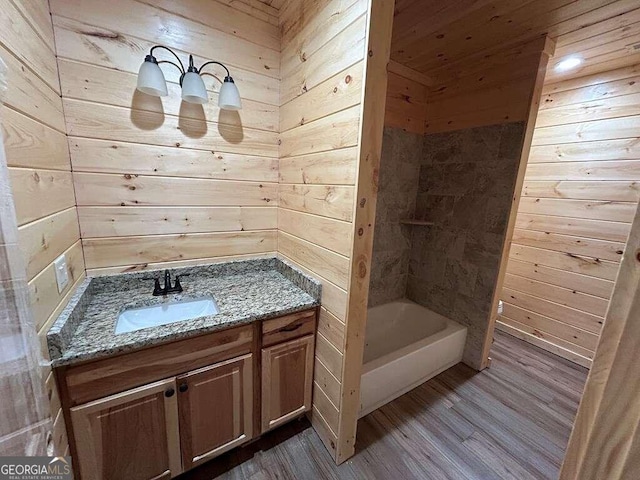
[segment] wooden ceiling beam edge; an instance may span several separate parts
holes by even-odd
[[[422,73],[412,69],[394,60],[390,60],[387,67],[388,72],[390,72],[418,83],[427,86],[431,86],[435,85],[435,81],[428,76]]]

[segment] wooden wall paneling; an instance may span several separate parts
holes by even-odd
[[[399,128],[415,133],[424,133],[426,117],[426,108],[427,86],[407,77],[389,71],[388,78],[387,96],[385,114],[385,126]]]
[[[0,45],[0,55],[7,67],[7,89],[4,95],[4,103],[30,117],[34,118],[60,132],[64,132],[65,128],[61,99],[58,92],[38,77],[32,66],[23,64],[14,54]]]
[[[228,5],[242,12],[247,13],[254,17],[262,20],[276,26],[279,25],[279,17],[277,9],[266,3],[265,0],[218,0],[223,4]]]
[[[80,206],[78,212],[82,238],[174,234],[217,232],[231,232],[261,230],[272,230],[277,228],[277,209],[273,207],[242,207],[238,206],[222,207],[198,207],[166,206],[130,208],[126,207],[86,207]]]
[[[313,395],[313,403],[318,411],[322,412],[323,417],[331,431],[335,435],[339,427],[339,410],[330,400],[328,396],[320,386],[318,383],[314,382]]]
[[[312,422],[330,452],[335,457],[337,439],[344,346],[342,342],[346,315],[353,228],[354,194],[359,158],[359,138],[364,69],[365,27],[369,5],[365,0],[304,0],[300,2],[288,2],[283,5],[280,19],[283,45],[282,62],[280,171],[278,209],[278,254],[319,279],[323,284],[322,303],[323,316],[320,323],[316,349],[315,369],[321,377],[316,377]]]
[[[637,475],[638,443],[640,416],[637,400],[637,393],[640,388],[638,372],[633,366],[636,359],[635,354],[640,346],[640,324],[637,320],[639,315],[640,275],[640,207],[632,224],[628,249],[625,253],[605,324],[583,395],[560,474],[560,480],[594,480],[600,478],[632,479]]]
[[[533,215],[521,213],[516,220],[516,229],[527,230],[532,230],[540,232],[548,232],[552,231],[558,234],[591,238],[616,242],[626,243],[629,232],[629,224],[622,222],[616,222],[574,218],[570,218],[542,215]]]
[[[270,157],[277,157],[277,133],[245,128],[234,125],[223,125],[208,121],[203,116],[199,119],[171,116],[161,113],[92,103],[65,98],[63,102],[69,135],[107,140],[196,149]]]
[[[612,97],[607,98],[606,102],[599,100],[584,101],[577,105],[557,106],[554,108],[541,111],[536,125],[540,127],[582,122],[591,117],[601,119],[607,119],[637,115],[640,110],[640,94],[634,93],[628,95]]]
[[[344,351],[344,332],[345,326],[342,321],[325,308],[321,307],[318,322],[318,331],[336,348],[340,351]]]
[[[526,325],[533,329],[539,338],[544,338],[546,332],[553,331],[554,335],[564,340],[569,343],[575,344],[583,348],[592,354],[595,350],[599,339],[598,335],[566,323],[561,322],[546,316],[530,312],[515,305],[505,305],[504,313],[500,316],[500,321],[508,324],[510,320]]]
[[[77,213],[75,206],[70,208],[19,227],[18,232],[20,247],[27,260],[27,279],[31,279],[80,238]]]
[[[158,42],[148,39],[142,39],[119,32],[97,26],[87,25],[71,19],[53,15],[57,57],[137,74],[145,54]],[[233,67],[232,75],[241,92],[242,98],[273,105],[278,103],[279,87],[279,79],[252,71]],[[208,91],[218,91],[223,78],[222,73],[212,69],[210,74],[202,76]],[[173,68],[164,68],[163,72],[168,82],[178,83],[180,74],[178,70]],[[194,55],[195,64],[200,65],[212,58]],[[176,53],[185,61],[190,52],[176,49]],[[104,53],[101,55],[95,55],[96,50]]]
[[[326,367],[331,374],[336,378],[342,378],[343,370],[343,353],[333,346],[322,334],[318,334],[316,340],[316,356]]]
[[[277,22],[272,23],[249,13],[237,10],[221,1],[202,2],[198,0],[184,0],[180,2],[175,2],[171,0],[143,0],[143,3],[157,7],[176,15],[184,17],[218,31],[237,36],[254,43],[259,43],[271,49],[280,51],[280,34]],[[273,11],[268,14],[273,17]],[[256,42],[257,37],[260,41]]]
[[[540,337],[538,332],[525,325],[512,321],[508,323],[501,321],[497,323],[501,330],[511,335],[555,354],[587,368],[591,367],[592,361],[592,354],[585,350],[582,355],[575,352],[580,350],[580,347],[569,342],[565,343],[559,338],[547,333],[544,334],[544,338]],[[567,348],[560,346],[564,344]],[[517,324],[517,328],[513,326]]]
[[[352,243],[351,223],[338,220],[294,211],[281,208],[278,215],[278,227],[279,229],[297,237],[308,241],[344,256],[350,255]]]
[[[574,237],[544,232],[539,232],[515,229],[513,235],[513,242],[518,244],[536,247],[560,252],[592,257],[617,262],[619,262],[624,249],[624,242],[620,243],[612,242],[581,237]]]
[[[507,273],[539,281],[551,285],[567,288],[577,288],[576,292],[581,292],[609,300],[615,283],[612,281],[583,274],[546,266],[538,264],[525,262],[513,257],[508,261]]]
[[[640,119],[636,116],[618,118],[588,121],[578,124],[574,123],[570,124],[546,127],[537,129],[534,135],[534,145],[549,145],[561,143],[568,143],[582,141],[589,142],[587,141],[605,140],[609,139],[612,131],[615,131],[619,138],[627,138],[636,137],[640,123]]]
[[[553,302],[579,310],[587,312],[595,315],[604,317],[609,302],[607,299],[566,288],[507,273],[504,282],[505,287],[529,293],[534,296],[540,297]]]
[[[302,185],[288,184],[280,183],[279,188],[278,205],[281,207],[347,221],[351,221],[353,217],[353,206],[354,190],[353,186],[339,185]]]
[[[277,183],[242,182],[194,178],[149,176],[83,173],[73,173],[78,205],[87,206],[126,206],[162,205],[179,206],[268,206],[277,204]]]
[[[276,250],[260,253],[240,254],[236,254],[203,259],[199,258],[184,260],[173,260],[123,265],[117,265],[92,269],[90,273],[92,276],[105,275],[114,275],[122,273],[149,271],[154,271],[173,268],[206,264],[214,264],[249,259],[271,258],[276,255]]]
[[[346,290],[348,284],[349,272],[349,260],[346,256],[340,255],[313,243],[299,238],[283,230],[278,230],[278,251],[298,264],[305,265],[312,271],[317,273],[324,278],[338,287],[342,289]]]
[[[595,201],[587,200],[577,200],[570,198],[558,198],[530,197],[528,196],[521,199],[520,207],[520,211],[527,214],[548,215],[553,215],[561,217],[565,217],[622,222],[628,222],[633,214],[634,204],[629,202],[609,201],[601,199]],[[588,192],[585,196],[590,196]]]
[[[278,182],[278,162],[276,158],[202,150],[185,149],[173,146],[169,147],[74,137],[69,137],[70,154],[76,172],[112,173],[125,173],[131,175],[136,175],[199,178],[264,182]]]
[[[60,90],[58,78],[58,73],[54,51],[52,45],[47,45],[16,7],[14,3],[9,0],[3,0],[1,6],[0,23],[2,27],[0,35],[0,43],[9,51],[27,68],[31,69],[37,75],[52,89],[58,94]]]
[[[13,191],[13,196],[19,226],[75,206],[75,200],[72,177],[71,173],[67,171],[17,168],[10,167],[8,172]]]
[[[543,265],[559,269],[570,272],[578,273],[612,281],[616,278],[618,267],[616,262],[607,261],[592,257],[582,256],[575,254],[568,255],[562,252],[550,251],[538,248],[520,245],[513,243],[510,252],[510,257],[533,264]]]
[[[93,273],[108,273],[213,261],[276,251],[279,138],[280,33],[272,15],[277,10],[254,0],[241,1],[241,7],[223,1],[182,3],[121,0],[108,5],[97,1],[55,0],[51,4],[75,189],[81,212],[81,229],[89,267]],[[170,95],[162,99],[142,94],[135,89],[138,68],[152,45],[160,43],[172,47],[185,63],[191,52],[197,65],[216,58],[228,65],[242,95],[243,108],[240,112],[220,111],[216,104],[223,70],[215,67],[203,77],[210,99],[204,106],[181,103],[178,70],[163,65]],[[167,52],[157,51],[158,59],[164,59]]]
[[[60,296],[60,301],[56,308],[51,313],[38,332],[39,341],[44,359],[49,359],[48,347],[46,335],[51,327],[68,303],[72,295],[86,277],[84,258],[82,258],[82,269],[75,277],[75,283],[66,288],[66,293]],[[52,292],[54,288],[57,292],[57,285],[53,285],[47,288],[50,288]],[[29,284],[34,286],[35,279]]]
[[[314,381],[324,392],[334,406],[339,405],[340,397],[340,382],[327,368],[320,360],[316,359],[314,367]]]
[[[585,87],[591,87],[606,83],[624,79],[640,74],[640,65],[632,63],[621,68],[600,72],[596,74],[587,76],[582,76],[578,75],[574,77],[570,77],[557,82],[547,82],[543,88],[543,95],[547,95],[559,92],[581,89]]]
[[[520,275],[520,288],[508,282],[506,286],[533,295],[525,299],[519,298],[512,305],[506,289],[503,296],[506,308],[518,306],[526,315],[506,315],[500,328],[507,328],[511,333],[519,329],[518,336],[582,364],[581,357],[592,358],[596,346],[591,342],[566,337],[565,324],[578,322],[577,317],[568,322],[565,312],[552,308],[550,302],[565,304],[604,318],[606,302],[610,297],[617,271],[640,195],[640,156],[637,132],[626,126],[634,125],[640,114],[636,81],[639,73],[636,65],[588,76],[575,78],[555,83],[556,77],[547,77],[548,83],[540,110],[531,155],[531,162],[528,166],[517,221],[518,228],[513,238],[513,254],[507,271]],[[593,304],[593,298],[583,297],[584,301],[568,303],[560,298],[571,292],[570,296],[595,295],[603,299],[599,307]],[[541,314],[547,319],[542,329],[538,320]],[[538,270],[541,266],[553,268],[540,275]],[[538,282],[525,289],[521,282]],[[592,318],[585,314],[584,322],[592,322]],[[597,340],[600,331],[592,331]],[[546,343],[538,342],[543,335]]]
[[[336,74],[308,92],[307,95],[297,97],[282,106],[280,112],[280,132],[284,133],[289,129],[312,122],[336,112],[359,104],[361,100],[363,73],[363,62],[361,61]]]
[[[335,185],[354,185],[357,163],[357,147],[348,147],[348,148],[293,157],[281,158],[279,162],[279,181],[283,184],[312,184]]]
[[[355,33],[353,41],[362,40],[361,30],[352,25],[358,18],[362,22],[362,17],[367,11],[367,0],[349,0],[327,1],[319,1],[314,7],[308,2],[304,2],[297,6],[302,9],[294,14],[290,12],[284,13],[281,19],[282,43],[281,71],[283,80],[302,67],[315,53],[319,58],[316,62],[323,58],[330,58],[319,51],[334,48],[335,57],[347,59],[352,58],[356,59],[352,63],[359,61],[358,55],[359,49],[351,53],[339,47],[339,42],[348,42],[349,32]],[[285,24],[289,21],[297,23],[299,29],[294,36]],[[321,81],[334,75],[323,72]],[[285,103],[291,98],[283,97],[281,102]],[[317,84],[307,86],[309,90]],[[331,64],[338,59],[333,57]],[[328,68],[336,69],[335,65]]]
[[[62,133],[55,130],[10,108],[4,107],[2,113],[1,123],[4,145],[8,166],[28,167],[71,171],[69,149],[66,136]]]
[[[561,318],[563,322],[599,335],[603,321],[603,317],[568,307],[562,305],[524,292],[513,290],[505,286],[502,290],[502,294],[506,302],[537,313],[552,318]]]
[[[71,291],[77,280],[84,275],[84,261],[82,247],[79,239],[74,244],[64,251],[68,267],[69,277],[69,284],[60,292],[58,292],[55,276],[55,267],[51,263],[40,272],[29,282],[29,286],[31,297],[31,306],[35,321],[36,330],[39,331],[59,305],[66,294]]]
[[[570,199],[605,201],[610,201],[617,205],[616,209],[627,209],[630,205],[623,205],[619,202],[628,202],[632,205],[640,199],[640,185],[636,180],[599,182],[587,181],[566,181],[562,180],[542,181],[525,181],[522,195],[528,197],[536,197],[536,199],[553,198],[568,199],[566,206],[570,205]],[[576,207],[590,205],[584,202],[577,202],[572,205]],[[595,209],[599,208],[596,201]]]
[[[50,49],[55,54],[53,29],[48,2],[15,2],[15,6],[19,10],[36,33]]]
[[[343,324],[346,317],[346,311],[347,295],[346,291],[335,284],[324,278],[316,272],[314,272],[303,265],[285,255],[280,248],[281,244],[279,243],[278,256],[284,260],[296,265],[300,269],[304,272],[315,277],[322,285],[321,301],[322,307],[330,312]]]
[[[164,114],[197,120],[209,119],[219,124],[277,132],[278,128],[278,108],[274,105],[243,99],[242,110],[235,112],[220,110],[218,106],[218,91],[209,91],[210,101],[203,105],[189,104],[181,101],[181,87],[177,83],[167,82],[168,95],[162,99],[142,94],[136,90],[137,74],[62,59],[59,61],[62,95],[66,98],[88,101]],[[118,88],[112,87],[118,84]]]
[[[334,36],[312,55],[302,56],[299,63],[290,70],[285,69],[282,71],[281,102],[284,104],[311,89],[346,68],[362,60],[362,52],[364,48],[364,39],[361,33],[364,28],[365,16],[361,15],[358,19],[345,29]],[[283,59],[287,53],[283,52]]]
[[[264,231],[209,233],[200,233],[184,235],[151,235],[124,237],[93,238],[83,239],[86,267],[90,269],[122,265],[142,264],[165,261],[199,259],[204,263],[206,258],[269,252],[276,251],[276,232],[272,230]]]
[[[565,144],[532,146],[529,163],[550,163],[557,162],[561,160],[566,162],[577,161],[604,161],[614,159],[621,160],[640,159],[640,139],[635,138],[573,143]]]
[[[281,133],[280,156],[284,157],[297,156],[355,146],[358,139],[359,116],[360,110],[358,105],[329,115],[313,122],[302,125]]]
[[[563,29],[566,31],[559,31],[558,41],[562,48],[576,43],[596,45],[610,39],[599,36],[611,32],[615,32],[616,37],[625,33],[617,31],[640,21],[640,13],[634,4],[619,0],[613,2],[609,2],[575,19],[576,23],[581,22],[584,28],[572,29]]]
[[[369,285],[380,159],[382,147],[387,87],[387,65],[389,61],[393,20],[394,0],[370,0],[366,29],[366,60],[364,90],[359,139],[360,154],[356,198],[354,205],[353,236],[353,249],[351,255],[347,313],[345,325],[345,344],[336,461],[342,463],[354,454],[358,414],[360,407],[360,385],[365,337]]]
[[[430,86],[434,84],[434,79],[422,73],[412,69],[396,61],[390,60],[387,66],[388,73],[392,73],[399,76],[425,86]],[[394,22],[395,25],[395,19]]]
[[[544,95],[540,110],[540,114],[549,110],[561,107],[565,107],[573,105],[579,105],[585,102],[598,101],[604,101],[610,98],[640,93],[640,88],[639,84],[640,78],[635,70],[631,68],[619,69],[619,73],[603,83],[597,83],[590,86],[587,81],[580,88],[570,88],[565,90],[567,82],[561,82],[561,85],[553,84]]]
[[[201,56],[206,56],[226,64],[232,69],[238,67],[278,79],[279,75],[279,51],[277,47],[270,48],[259,43],[262,37],[254,37],[254,41],[250,42],[237,35],[193,21],[183,15],[178,16],[156,6],[130,0],[115,0],[109,3],[77,0],[55,0],[50,3],[53,15],[74,20],[89,26],[93,26],[137,37],[141,36],[156,43],[167,44],[174,48]],[[246,26],[239,23],[232,26],[239,30],[246,30]],[[172,29],[168,29],[166,25],[177,25]],[[266,39],[272,36],[263,35]],[[140,62],[144,59],[141,55]]]

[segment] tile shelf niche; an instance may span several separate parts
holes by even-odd
[[[434,222],[414,219],[403,219],[399,221],[401,222],[400,223],[405,225],[420,226],[431,226],[435,224]]]

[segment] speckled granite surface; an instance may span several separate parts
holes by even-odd
[[[88,278],[79,287],[47,335],[48,345],[52,366],[68,365],[214,331],[220,329],[278,316],[310,308],[319,305],[321,284],[280,259],[268,258],[171,269],[172,280],[177,275],[190,275],[180,279],[184,292],[163,297],[151,296],[155,277],[161,277],[163,271],[147,271],[109,276]],[[202,297],[208,295],[213,296],[219,309],[218,314],[115,335],[115,327],[119,314],[126,309],[155,305],[186,299]]]

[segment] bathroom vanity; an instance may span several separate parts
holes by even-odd
[[[184,290],[174,295],[152,296],[155,277],[162,272],[147,272],[89,279],[82,285],[49,333],[48,341],[76,471],[81,479],[143,479],[172,478],[303,414],[311,408],[315,336],[320,287],[318,283],[278,259],[264,259],[173,270],[174,274],[190,276],[181,280]],[[119,319],[132,320],[131,312],[185,304],[201,298],[214,298],[217,314],[206,309],[198,317],[116,334]]]

